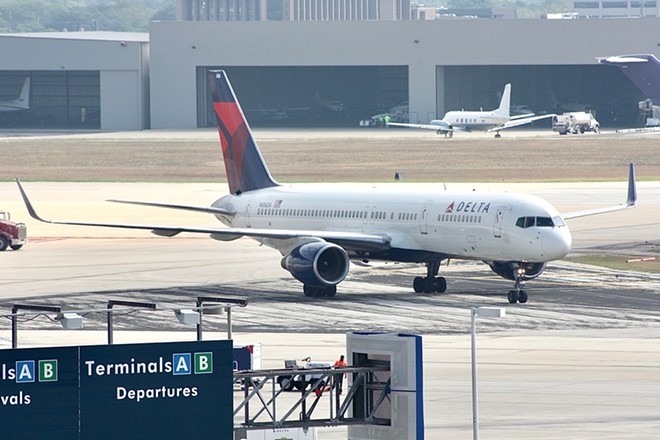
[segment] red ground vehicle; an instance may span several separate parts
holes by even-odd
[[[10,221],[10,214],[4,211],[0,211],[0,251],[4,251],[9,247],[14,250],[19,250],[27,241],[27,235],[25,223],[15,223]]]

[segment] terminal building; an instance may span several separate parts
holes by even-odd
[[[634,17],[660,17],[660,6],[658,0],[575,0],[573,3],[574,9],[578,17],[591,18],[611,18]]]
[[[84,128],[110,130],[190,128],[213,126],[205,73],[210,69],[226,69],[252,126],[313,127],[357,127],[359,122],[394,106],[407,105],[409,121],[426,123],[450,110],[496,108],[505,83],[512,83],[512,106],[537,113],[588,110],[595,112],[602,126],[635,126],[641,92],[616,68],[599,64],[596,58],[625,54],[660,54],[660,18],[625,18],[613,20],[545,20],[541,19],[371,20],[219,20],[219,8],[205,19],[151,22],[149,34],[83,32],[0,35],[0,101],[15,99],[26,77],[31,77],[30,110],[0,113],[0,127],[53,128]],[[187,14],[197,2],[192,0],[185,2]],[[221,7],[219,2],[206,2],[207,8]],[[265,5],[252,2],[254,14]],[[237,5],[246,0],[222,3]],[[335,4],[322,1],[314,6]]]

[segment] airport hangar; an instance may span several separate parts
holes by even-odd
[[[25,75],[33,77],[32,106],[22,117],[1,115],[0,126],[88,128],[111,130],[190,128],[214,126],[205,71],[215,68],[226,69],[252,125],[356,127],[359,121],[408,100],[410,121],[425,123],[451,109],[496,108],[504,83],[512,82],[512,103],[526,105],[537,112],[554,111],[549,92],[561,103],[583,103],[594,109],[604,126],[636,124],[637,102],[644,97],[618,69],[597,64],[596,57],[635,53],[652,53],[660,57],[660,18],[627,18],[621,19],[565,20],[519,19],[467,19],[420,21],[195,22],[191,21],[151,22],[149,34],[84,32],[0,35],[0,99],[14,98]],[[334,113],[323,108],[323,101],[340,101],[344,111]],[[271,110],[285,111],[286,116],[272,121],[267,116]]]
[[[63,32],[59,33],[28,33],[0,35],[0,100],[11,100],[17,97],[26,76],[31,77],[30,100],[30,109],[20,113],[6,112],[0,115],[0,128],[48,128],[129,130],[149,128],[149,46],[147,33],[85,32]]]

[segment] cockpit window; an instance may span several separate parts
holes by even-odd
[[[520,227],[521,228],[526,228],[531,227],[535,225],[535,217],[521,217],[517,219],[516,226]]]
[[[562,219],[558,216],[553,218],[547,217],[538,217],[529,216],[525,217],[519,217],[516,222],[516,226],[522,228],[527,228],[535,226],[540,227],[546,227],[563,226],[565,225]]]
[[[554,225],[553,220],[549,217],[537,217],[537,226],[542,227],[553,227]]]

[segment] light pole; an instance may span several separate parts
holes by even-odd
[[[155,310],[157,306],[153,303],[141,302],[128,301],[120,300],[109,300],[107,304],[107,331],[108,345],[112,345],[114,341],[113,338],[113,308],[115,305],[135,308],[145,308]]]
[[[12,349],[17,348],[18,344],[18,311],[22,309],[23,310],[42,312],[59,313],[61,312],[61,307],[57,306],[45,306],[37,305],[17,304],[13,304],[11,313],[12,331]]]
[[[197,324],[197,340],[202,342],[202,317],[204,313],[204,303],[214,303],[223,304],[217,307],[223,307],[227,313],[227,332],[228,334],[227,339],[232,339],[232,332],[231,309],[232,306],[236,305],[243,307],[247,306],[247,300],[243,299],[230,298],[208,297],[198,297],[196,303],[196,310],[200,312],[199,320]]]
[[[498,307],[473,307],[471,310],[471,353],[472,375],[472,396],[473,418],[473,440],[479,440],[478,424],[477,381],[476,358],[476,316],[483,317],[501,318],[505,317],[505,309]]]

